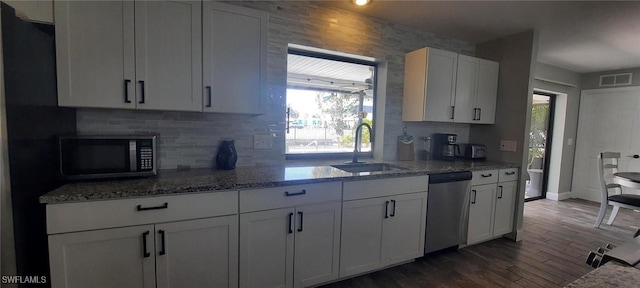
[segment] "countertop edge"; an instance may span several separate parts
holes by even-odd
[[[477,167],[448,167],[440,169],[413,169],[390,171],[381,174],[359,175],[344,175],[321,178],[305,179],[256,181],[251,183],[236,183],[229,185],[214,183],[210,185],[202,185],[179,187],[168,189],[155,189],[143,191],[116,191],[109,193],[92,194],[72,193],[71,192],[56,194],[57,189],[38,198],[41,204],[51,205],[67,203],[76,203],[96,201],[102,201],[135,198],[179,195],[193,193],[210,193],[233,190],[250,190],[275,187],[343,181],[341,182],[416,176],[465,171],[478,171],[513,168],[519,168],[521,165],[514,163],[493,162],[485,166]],[[256,170],[269,168],[253,167]],[[90,182],[85,185],[90,186]]]

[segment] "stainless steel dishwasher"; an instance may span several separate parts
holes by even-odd
[[[470,188],[471,172],[466,171],[464,172],[459,172],[436,174],[429,175],[427,211],[425,243],[425,254],[466,243],[468,223],[468,216]]]

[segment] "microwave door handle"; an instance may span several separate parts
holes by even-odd
[[[129,157],[130,171],[132,172],[136,172],[137,170],[137,159],[136,155],[137,149],[137,144],[135,140],[130,140],[129,143]]]

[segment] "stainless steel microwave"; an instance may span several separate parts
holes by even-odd
[[[60,174],[63,179],[72,180],[117,178],[157,176],[156,149],[156,135],[118,136],[112,135],[106,136],[59,136]]]

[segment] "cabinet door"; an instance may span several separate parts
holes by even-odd
[[[455,117],[454,122],[463,123],[474,123],[477,117],[475,104],[476,106],[477,80],[479,65],[478,58],[460,55],[458,57],[455,102]]]
[[[478,108],[478,116],[474,122],[478,124],[491,124],[495,123],[495,118],[499,69],[499,63],[482,59],[478,59],[479,63],[479,67],[476,100],[476,108]]]
[[[458,54],[451,52],[430,48],[428,48],[427,74],[425,110],[424,120],[427,121],[453,122],[454,116],[459,113],[453,110],[455,96],[456,82],[457,64]]]
[[[340,277],[344,277],[361,273],[383,267],[384,265],[381,253],[383,228],[383,220],[385,220],[385,210],[387,198],[376,198],[343,202],[343,208],[341,234],[340,273]]]
[[[296,219],[294,275],[294,287],[306,287],[333,280],[338,278],[339,270],[340,234],[341,212],[341,202],[336,203],[297,207],[296,212]]]
[[[168,223],[156,225],[155,229],[156,247],[157,287],[238,287],[238,216],[236,215]]]
[[[496,191],[496,184],[486,184],[486,185],[471,186],[471,192],[469,212],[468,234],[467,241],[468,245],[474,244],[492,238],[493,234],[493,215]]]
[[[164,1],[135,1],[135,8],[136,58],[135,57],[136,75],[137,108],[155,110],[196,111],[201,111],[202,95],[202,70],[201,1]]]
[[[382,244],[383,259],[389,262],[385,264],[392,264],[417,258],[424,255],[424,249],[426,218],[427,192],[419,193],[400,195],[391,197],[389,209],[389,218],[385,219],[383,228],[384,234]]]
[[[49,236],[49,251],[52,287],[156,287],[155,274],[154,232],[152,225],[100,230],[53,235]]]
[[[504,182],[498,183],[498,187],[497,191],[494,218],[494,227],[493,236],[500,236],[509,233],[513,231],[513,225],[515,201],[515,196],[517,188],[517,181],[512,181],[508,182]]]
[[[263,94],[266,89],[267,41],[268,13],[213,1],[204,1],[203,38],[203,73],[204,83],[203,112],[216,112],[257,114],[262,112],[264,99]]]
[[[132,1],[55,1],[55,18],[57,70],[58,106],[76,107],[126,108],[135,109],[134,79],[135,75],[134,56],[134,5]]]
[[[282,209],[240,214],[240,287],[263,287],[267,288],[278,287],[292,287],[293,283],[294,221],[294,208]]]

